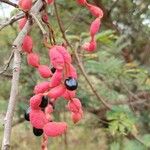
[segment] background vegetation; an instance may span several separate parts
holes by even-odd
[[[82,62],[83,63],[89,79],[92,83],[97,91],[108,103],[113,104],[113,110],[110,111],[104,107],[91,90],[88,84],[79,69],[76,62],[74,60],[74,64],[78,70],[79,80],[79,87],[77,93],[77,95],[81,100],[84,107],[84,117],[81,122],[75,125],[70,120],[70,116],[66,109],[64,100],[59,100],[57,104],[54,116],[56,120],[66,120],[69,124],[69,128],[68,132],[65,136],[53,139],[49,139],[49,149],[54,150],[84,150],[98,149],[105,150],[148,150],[150,147],[150,67],[149,69],[150,61],[150,4],[149,0],[90,0],[103,9],[105,14],[99,34],[97,35],[98,47],[96,52],[89,54],[83,51],[79,51],[79,55]],[[33,136],[31,126],[23,119],[24,110],[28,107],[29,99],[32,96],[34,85],[38,82],[42,81],[35,70],[27,65],[25,54],[22,54],[22,66],[19,89],[18,101],[15,114],[12,138],[12,149],[17,150],[34,150],[39,149],[40,139]],[[77,42],[81,44],[88,39],[89,35],[88,33],[90,22],[94,19],[85,8],[77,6],[74,0],[58,0],[57,3],[59,7],[59,13],[61,16],[67,36],[74,48]],[[5,63],[7,63],[10,52],[11,44],[17,35],[18,31],[17,22],[0,31],[0,65],[2,70]],[[9,97],[9,93],[11,84],[12,69],[10,64],[9,68],[5,73],[0,76],[0,141],[2,140],[3,132],[3,121],[5,114]],[[48,64],[49,62],[47,54],[47,49],[43,47],[41,32],[35,24],[31,32],[34,42],[34,50],[41,54],[43,64]],[[49,6],[48,9],[50,22],[54,28],[56,37],[57,43],[63,42],[59,28],[56,19],[53,6]],[[17,14],[17,10],[13,10],[11,15]],[[0,22],[7,19],[2,17]]]

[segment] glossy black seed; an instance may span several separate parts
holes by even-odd
[[[35,136],[41,136],[43,133],[43,129],[38,129],[34,127],[33,128],[33,132]]]
[[[51,70],[52,73],[54,74],[56,70],[56,68],[52,67]]]
[[[42,98],[41,104],[39,105],[42,109],[43,108],[47,107],[48,103],[48,97],[44,96]]]
[[[65,81],[65,85],[68,90],[72,91],[77,89],[78,85],[78,83],[76,79],[71,77],[67,78]]]
[[[30,107],[25,111],[24,116],[24,117],[26,121],[30,121],[30,116],[29,118],[30,110],[31,110]]]

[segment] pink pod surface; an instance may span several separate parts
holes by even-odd
[[[63,134],[67,131],[67,124],[64,122],[50,122],[46,124],[43,129],[45,134],[50,137],[55,137],[59,136]]]
[[[102,9],[99,8],[99,7],[89,4],[87,4],[87,7],[89,11],[90,11],[93,16],[102,18],[103,17],[103,13]]]
[[[67,107],[69,111],[76,113],[80,112],[79,111],[82,107],[80,100],[77,98],[73,98],[73,99],[69,101]]]
[[[34,95],[34,96],[30,98],[30,105],[31,109],[35,110],[39,110],[40,109],[39,105],[41,104],[42,98],[42,94],[37,94],[39,95]]]
[[[28,64],[34,67],[38,67],[39,65],[39,55],[35,53],[29,53],[27,56],[27,60]]]
[[[19,3],[18,4],[21,9],[26,12],[30,10],[32,6],[32,0],[19,0]]]
[[[51,71],[49,67],[45,65],[39,65],[38,67],[38,71],[41,76],[41,77],[46,78],[48,78],[52,76],[52,75]]]
[[[88,42],[86,43],[82,46],[84,50],[89,51],[87,52],[92,52],[96,50],[97,46],[97,45],[96,41],[91,41],[90,43]]]
[[[63,57],[65,62],[67,63],[71,63],[71,57],[68,51],[67,51],[65,47],[61,46],[56,46],[56,49],[61,53]]]
[[[72,77],[76,79],[77,79],[77,73],[75,68],[72,64],[68,64],[66,65],[67,67],[66,66],[67,72],[67,77]]]
[[[64,67],[64,59],[62,55],[56,48],[56,46],[55,46],[50,49],[49,50],[49,55],[51,62],[51,63],[53,66],[55,68],[59,70],[62,70]]]
[[[64,86],[63,85],[59,85],[59,86],[53,88],[48,92],[48,96],[51,98],[56,99],[64,94],[65,90],[66,90]]]
[[[71,113],[71,118],[74,123],[75,123],[79,122],[82,118],[82,114],[78,113]]]
[[[97,46],[97,45],[96,41],[91,41],[89,47],[89,51],[93,52],[94,51],[96,50]]]
[[[83,44],[82,48],[87,51],[89,51],[89,48],[90,44],[91,43],[87,42]]]
[[[40,83],[35,86],[34,89],[34,93],[36,94],[43,93],[49,90],[50,89],[49,84],[49,82],[47,81]]]
[[[79,5],[84,5],[88,2],[86,0],[76,0]]]
[[[43,111],[39,110],[31,110],[30,115],[30,123],[31,123],[33,127],[40,129],[42,129],[44,126],[48,121]]]
[[[91,36],[95,36],[96,32],[97,34],[100,28],[100,22],[101,24],[100,19],[101,18],[96,18],[92,23],[90,29],[90,34]]]
[[[53,0],[46,0],[47,5],[48,4],[51,4],[55,1]]]
[[[31,36],[27,35],[26,35],[23,41],[22,45],[22,49],[24,52],[31,53],[32,51],[33,46],[33,42]]]
[[[23,17],[25,18],[20,19],[18,25],[19,29],[22,30],[22,29],[25,25],[27,21],[27,18]]]
[[[42,15],[42,20],[47,23],[49,19],[48,16],[48,15],[45,11]]]
[[[60,70],[56,70],[51,79],[49,85],[51,88],[55,87],[59,85],[60,85],[60,84],[62,80],[62,76],[63,78],[62,73],[62,71]]]
[[[45,113],[50,113],[50,114],[54,111],[52,105],[49,104],[45,109]]]
[[[74,90],[75,91],[70,91],[66,89],[65,93],[61,96],[65,99],[68,100],[69,100],[75,97],[76,91]]]

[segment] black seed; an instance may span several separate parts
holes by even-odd
[[[30,121],[30,116],[29,118],[30,111],[30,107],[25,111],[24,116],[24,117],[26,121]]]
[[[33,132],[35,136],[41,136],[43,133],[43,129],[38,129],[34,127],[33,128]]]
[[[65,85],[68,90],[72,91],[77,89],[78,85],[78,83],[76,79],[71,77],[67,78],[65,81]]]
[[[41,104],[39,105],[42,109],[43,108],[47,107],[48,103],[48,97],[44,96],[42,98]]]
[[[56,68],[52,67],[51,70],[52,73],[54,74],[56,70]]]

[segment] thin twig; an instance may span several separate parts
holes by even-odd
[[[78,16],[79,16],[81,12],[81,7],[78,12],[72,19],[65,29],[65,33],[67,29],[68,30],[69,27],[73,24],[74,20],[76,20]]]
[[[19,14],[18,14],[12,17],[7,21],[1,24],[0,27],[0,31],[5,27],[12,24],[25,16],[23,15],[25,14],[21,13]]]
[[[115,7],[119,1],[120,0],[116,0],[112,5],[108,11],[108,15],[109,17],[112,11]]]
[[[47,32],[46,31],[36,16],[32,13],[29,14],[34,18],[34,19],[42,32],[43,36],[47,36]]]
[[[20,118],[20,119],[13,123],[12,126],[13,127],[14,127],[24,122],[26,120],[24,118]]]
[[[14,55],[14,51],[12,51],[7,63],[2,71],[0,71],[0,75],[4,73],[8,68],[12,59]]]
[[[63,27],[62,22],[58,13],[57,5],[55,1],[54,2],[54,6],[57,19],[60,30],[62,34],[62,36],[66,43],[68,45],[72,48],[71,44],[69,42],[66,37],[65,32]]]
[[[135,135],[133,133],[132,135],[136,141],[137,141],[146,147],[147,147],[145,143],[139,138]]]
[[[11,6],[16,7],[14,8],[18,8],[20,7],[16,4],[8,0],[0,0],[0,2],[2,2]]]
[[[111,105],[106,102],[103,98],[103,97],[98,94],[96,90],[93,86],[89,79],[88,78],[88,77],[85,71],[84,72],[84,68],[82,62],[81,62],[77,52],[77,49],[75,49],[74,53],[75,51],[75,56],[78,63],[78,65],[82,73],[89,85],[91,89],[97,98],[97,99],[101,101],[104,106],[109,109],[111,109]]]

